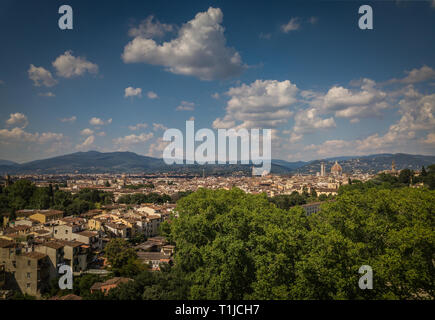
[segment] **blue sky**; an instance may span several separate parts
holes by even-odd
[[[161,140],[165,128],[184,128],[186,120],[195,119],[195,128],[273,128],[272,157],[291,161],[316,159],[333,156],[396,152],[435,154],[435,1],[382,1],[378,2],[334,1],[76,1],[1,1],[0,6],[0,116],[0,158],[21,162],[78,151],[95,150],[104,151],[127,150],[160,158],[165,145]],[[74,30],[58,29],[58,7],[68,3],[73,7]],[[358,7],[368,3],[373,7],[374,30],[358,29]]]

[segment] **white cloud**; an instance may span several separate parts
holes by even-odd
[[[76,145],[76,149],[83,150],[87,149],[91,146],[92,146],[95,140],[95,137],[92,135],[88,137],[80,144]]]
[[[133,126],[129,126],[129,129],[133,131],[141,129],[144,129],[148,127],[148,124],[144,123],[139,123]]]
[[[35,67],[32,63],[28,69],[28,73],[29,79],[33,80],[34,84],[34,85],[38,87],[43,85],[47,87],[51,87],[57,84],[57,80],[54,79],[50,71],[47,70],[42,67]]]
[[[226,106],[226,115],[222,118],[217,118],[213,123],[213,128],[230,128],[236,125],[248,128],[273,128],[287,123],[293,112],[289,110],[290,106],[297,102],[296,96],[298,92],[297,87],[288,80],[283,81],[271,80],[257,80],[249,85],[243,84],[238,87],[232,87],[226,94],[231,97]]]
[[[217,93],[212,94],[211,97],[217,100],[217,99],[221,98],[220,97],[219,93],[215,92]]]
[[[419,69],[415,68],[409,71],[407,71],[406,70],[407,76],[401,79],[393,79],[388,82],[394,83],[399,82],[399,83],[410,84],[422,82],[433,79],[435,79],[435,70],[425,65]]]
[[[72,116],[69,118],[64,118],[60,119],[60,121],[66,123],[64,122],[72,123],[76,121],[77,117],[76,116]]]
[[[294,17],[290,19],[288,23],[281,26],[281,30],[285,33],[287,33],[291,31],[294,31],[300,29],[300,18],[296,17]]]
[[[361,121],[357,118],[354,118],[350,120],[350,123],[357,123]]]
[[[196,15],[194,19],[184,24],[180,29],[178,33],[178,37],[168,42],[164,42],[160,45],[153,40],[136,33],[134,39],[125,46],[122,58],[125,63],[132,63],[143,62],[155,65],[160,65],[165,67],[167,71],[177,74],[194,76],[204,80],[222,79],[238,75],[242,72],[244,68],[239,53],[234,49],[226,46],[226,39],[224,35],[224,29],[221,25],[223,18],[223,12],[218,8],[210,8],[205,12],[201,12]]]
[[[100,126],[110,124],[112,123],[112,119],[111,118],[106,121],[103,120],[99,118],[95,117],[94,117],[90,119],[89,123],[92,125],[96,126]]]
[[[314,108],[310,108],[308,109],[299,111],[295,116],[295,120],[294,131],[296,134],[307,133],[313,132],[315,130],[322,129],[335,128],[336,124],[333,117],[322,119],[318,116],[318,110]],[[300,140],[300,136],[298,135],[298,136]]]
[[[433,145],[435,148],[435,133],[429,133],[423,141],[422,141],[423,143]]]
[[[22,113],[14,113],[9,115],[11,116],[6,120],[6,124],[9,126],[14,126],[18,127],[23,128],[27,127],[28,123],[28,121],[27,116]]]
[[[390,107],[390,105],[387,100],[388,94],[376,88],[376,84],[373,80],[367,79],[361,79],[363,80],[353,83],[359,84],[360,88],[351,90],[340,86],[335,86],[328,90],[326,94],[315,93],[310,91],[304,93],[307,102],[313,107],[317,108],[320,112],[327,113],[333,112],[337,117],[357,119],[360,117],[380,117],[382,111]]]
[[[155,16],[150,15],[144,20],[140,23],[138,27],[134,27],[130,29],[128,33],[130,37],[141,37],[146,38],[163,37],[167,32],[171,32],[175,29],[173,25],[161,23],[157,20],[153,21]]]
[[[158,96],[155,92],[151,91],[150,90],[147,94],[148,98],[151,99],[157,99],[158,97]]]
[[[176,110],[179,111],[193,111],[195,106],[195,103],[186,101],[182,101],[179,106],[177,106]]]
[[[162,124],[157,123],[153,123],[153,129],[154,131],[163,130],[167,130],[168,128]]]
[[[137,96],[138,97],[142,97],[142,89],[140,88],[134,88],[130,86],[130,87],[125,88],[125,92],[124,97],[133,97]]]
[[[82,57],[75,57],[72,55],[72,51],[67,51],[62,55],[61,55],[52,63],[53,67],[57,70],[57,74],[62,77],[66,78],[70,78],[82,75],[87,72],[94,74],[98,73],[98,66],[95,64],[90,62]]]
[[[103,131],[99,132],[97,132],[96,135],[99,136],[103,137],[106,136],[106,133]]]
[[[290,138],[290,142],[294,143],[300,141],[303,137],[303,135],[302,134],[298,134],[294,132],[292,134],[291,132]]]
[[[150,144],[147,155],[153,157],[157,157],[162,158],[163,152],[166,147],[170,142],[168,141],[164,141],[162,137],[159,137],[156,141]]]
[[[235,121],[230,119],[230,117],[224,117],[224,119],[218,118],[213,121],[213,128],[228,129],[233,128],[236,126],[236,122]]]
[[[82,135],[89,136],[94,134],[94,131],[92,129],[86,128],[84,129],[79,133]]]
[[[39,132],[33,133],[25,132],[22,128],[16,127],[10,130],[6,129],[0,129],[0,141],[7,144],[14,143],[14,144],[19,143],[29,142],[36,143],[45,143],[53,141],[59,141],[63,139],[63,134],[59,133],[45,132],[40,134]]]
[[[137,135],[133,134],[118,138],[114,139],[113,138],[113,143],[117,145],[130,145],[134,144],[143,143],[149,140],[154,136],[152,132],[146,134],[144,133]]]
[[[40,143],[45,143],[53,141],[58,141],[62,140],[64,136],[63,135],[62,133],[42,132],[44,133],[39,134],[38,141]]]
[[[391,125],[385,134],[375,133],[364,138],[353,140],[328,140],[318,145],[311,145],[304,148],[307,150],[315,151],[317,155],[322,157],[336,155],[357,155],[374,153],[395,152],[409,152],[410,148],[418,148],[425,147],[418,143],[419,141],[424,145],[428,145],[433,151],[433,128],[435,128],[435,94],[413,98],[406,97],[399,102],[399,112],[402,116],[399,121]],[[419,131],[423,133],[428,132],[425,139],[417,139]]]

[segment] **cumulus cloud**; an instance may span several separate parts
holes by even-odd
[[[128,33],[130,37],[135,37],[152,38],[163,37],[167,32],[171,32],[175,29],[173,25],[169,24],[164,24],[157,20],[153,21],[155,16],[150,15],[144,20],[136,27],[131,28]]]
[[[59,133],[46,132],[42,133],[31,133],[27,132],[22,128],[16,127],[9,130],[7,129],[0,129],[0,142],[8,144],[12,143],[16,144],[17,143],[31,142],[34,143],[45,143],[55,141],[59,141],[63,138],[63,134]]]
[[[22,113],[14,113],[9,115],[11,116],[6,120],[6,124],[9,126],[14,126],[18,127],[23,128],[27,127],[28,123],[28,121],[27,116]]]
[[[158,97],[158,96],[155,92],[151,91],[150,90],[147,94],[148,98],[151,99],[157,99]]]
[[[176,110],[179,111],[193,111],[195,106],[195,103],[186,101],[182,101],[179,106],[177,106]]]
[[[47,87],[51,87],[57,84],[57,80],[54,79],[50,71],[47,70],[42,67],[36,67],[32,64],[31,64],[28,70],[28,75],[30,80],[31,79],[34,83],[34,85],[38,87],[43,85]]]
[[[297,98],[298,88],[288,80],[283,81],[271,80],[257,80],[249,85],[243,84],[238,87],[231,87],[226,94],[230,97],[226,107],[226,115],[222,118],[217,118],[213,123],[213,128],[230,128],[236,126],[248,128],[273,128],[287,123],[293,112],[288,108],[297,102]]]
[[[149,147],[147,155],[153,157],[162,157],[163,153],[163,152],[166,147],[170,142],[168,141],[164,141],[162,137],[159,137],[156,141],[150,144]]]
[[[433,148],[434,146],[434,137],[432,132],[435,125],[435,94],[431,95],[421,95],[417,98],[410,98],[405,96],[399,103],[399,112],[402,116],[397,122],[389,126],[388,130],[383,134],[375,133],[361,139],[351,140],[328,140],[318,145],[311,145],[306,147],[305,150],[315,151],[317,155],[322,157],[340,154],[341,155],[356,155],[372,153],[395,152],[399,150],[409,150],[410,146],[419,148],[418,141]],[[419,133],[428,134],[423,138],[418,140]]]
[[[72,51],[66,51],[64,54],[59,56],[52,64],[56,70],[58,75],[65,78],[70,78],[80,76],[87,72],[94,74],[98,73],[98,66],[82,57],[76,57],[72,55]]]
[[[95,137],[92,135],[88,137],[80,144],[76,145],[76,149],[83,150],[87,149],[93,145],[95,140]]]
[[[130,86],[130,87],[125,88],[125,92],[124,97],[133,97],[137,96],[138,97],[142,97],[142,89],[140,88],[134,88]]]
[[[430,80],[435,79],[435,70],[428,66],[425,65],[420,68],[419,69],[415,68],[409,71],[406,71],[407,75],[407,76],[401,79],[393,79],[388,82],[392,83],[398,83],[396,82],[407,84],[412,84],[426,81]]]
[[[41,143],[45,143],[53,141],[58,141],[62,140],[64,136],[63,135],[62,133],[42,132],[44,133],[39,134],[38,138],[38,142]]]
[[[82,135],[89,136],[94,134],[94,131],[92,129],[86,128],[84,129],[79,133]]]
[[[204,80],[222,79],[238,75],[243,71],[244,67],[239,53],[234,49],[226,46],[226,39],[224,35],[224,29],[221,24],[223,19],[223,12],[218,8],[210,8],[207,11],[198,13],[195,18],[183,25],[178,32],[178,37],[161,45],[139,32],[133,32],[134,39],[125,46],[122,58],[125,63],[133,63],[142,62],[165,67],[167,71],[177,74],[194,76]]]
[[[300,20],[300,18],[296,17],[294,17],[290,19],[288,23],[284,24],[281,26],[281,30],[285,33],[286,33],[300,29],[301,25]]]
[[[167,130],[168,128],[162,124],[158,123],[153,123],[153,129],[154,131],[163,130]]]
[[[323,113],[334,113],[336,117],[355,119],[362,117],[378,117],[381,115],[381,111],[390,107],[390,105],[387,100],[387,93],[384,92],[376,88],[376,82],[370,79],[363,79],[360,81],[354,83],[359,83],[359,89],[350,89],[339,86],[333,86],[326,94],[314,93],[313,92],[305,93],[307,100],[311,106],[316,108]]]
[[[129,125],[129,129],[133,131],[141,129],[144,129],[148,127],[148,124],[146,123],[138,123],[138,124],[130,126]]]
[[[294,141],[296,136],[298,141],[302,136],[299,134],[312,132],[315,130],[322,129],[335,128],[336,124],[333,117],[323,119],[318,116],[318,110],[314,108],[310,108],[308,109],[299,111],[295,116],[294,135],[293,137]]]
[[[428,134],[427,134],[426,138],[422,141],[423,143],[435,146],[435,133],[430,133]]]
[[[66,123],[72,123],[76,121],[77,117],[76,116],[72,116],[68,118],[61,118],[60,121]]]
[[[132,134],[126,136],[113,139],[113,143],[117,145],[129,145],[147,142],[148,141],[154,136],[152,132],[148,133],[143,133],[139,135]]]
[[[112,123],[112,119],[111,118],[106,121],[105,121],[101,119],[96,117],[92,117],[89,122],[91,125],[98,126],[107,125]]]

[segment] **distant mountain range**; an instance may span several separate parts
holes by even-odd
[[[9,166],[9,165],[13,165],[18,164],[12,161],[6,160],[0,160],[0,166],[4,165]]]
[[[243,165],[239,164],[233,165],[166,165],[162,159],[144,156],[129,152],[117,152],[103,153],[94,151],[79,152],[61,156],[19,164],[11,161],[0,160],[0,174],[34,174],[99,173],[155,173],[162,172],[175,173],[202,174],[203,170],[208,174],[231,174],[238,171],[248,175],[251,171],[251,165]],[[306,162],[301,161],[295,162],[289,162],[282,160],[272,160],[272,172],[281,174],[290,173],[307,173],[314,174],[320,170],[320,162],[324,161],[326,165],[327,172],[337,159],[345,172],[360,172],[375,173],[382,170],[390,169],[392,161],[395,161],[397,169],[409,168],[414,170],[435,163],[435,156],[430,156],[403,154],[378,154],[369,156],[349,157],[338,157]]]

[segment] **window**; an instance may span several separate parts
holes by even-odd
[[[54,233],[57,234],[57,230],[55,230]]]
[[[31,260],[28,260],[27,263],[28,266],[31,266]]]
[[[65,234],[68,234],[68,230],[65,230]]]
[[[28,272],[27,274],[27,278],[30,279],[31,277],[31,273]]]
[[[32,287],[31,286],[30,282],[29,284],[28,282],[26,286],[28,287],[26,288],[28,288]]]

